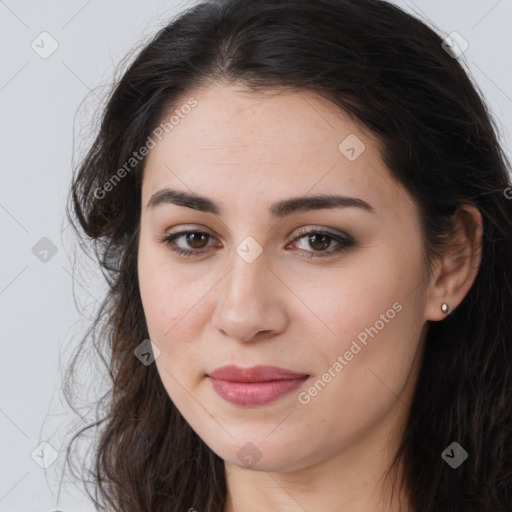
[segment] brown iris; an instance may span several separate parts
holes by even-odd
[[[322,234],[316,234],[308,236],[308,240],[309,242],[314,249],[321,250],[326,249],[330,244],[330,237],[326,235]],[[320,238],[320,242],[317,240]]]
[[[186,235],[187,241],[190,245],[192,247],[196,249],[200,249],[204,247],[207,243],[208,239],[209,235],[204,233],[190,233]],[[200,245],[202,242],[206,242],[206,244],[202,245]],[[195,244],[199,244],[199,245],[195,245]]]

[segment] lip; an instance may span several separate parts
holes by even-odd
[[[228,365],[216,369],[208,375],[213,388],[222,398],[231,403],[243,406],[258,406],[268,404],[298,388],[310,375],[296,372],[275,366],[263,365],[244,368],[233,365]]]

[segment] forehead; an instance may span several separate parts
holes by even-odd
[[[234,191],[256,194],[276,200],[286,196],[311,193],[365,194],[365,199],[374,203],[377,209],[387,202],[398,208],[397,202],[404,193],[393,179],[380,157],[379,144],[376,138],[330,101],[312,92],[286,89],[261,92],[248,91],[241,83],[231,84],[215,84],[183,96],[162,119],[167,119],[192,97],[197,102],[193,109],[183,109],[177,123],[158,140],[146,159],[143,183],[143,202],[162,187],[179,187],[219,198],[219,202],[232,201]]]

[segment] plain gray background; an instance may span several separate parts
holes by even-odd
[[[18,512],[59,510],[77,512],[94,510],[81,491],[71,482],[65,486],[57,503],[59,466],[64,456],[60,445],[62,428],[72,430],[80,419],[68,413],[61,396],[61,373],[67,359],[88,324],[88,318],[79,317],[73,294],[74,289],[78,304],[87,309],[90,318],[102,297],[104,288],[99,276],[89,269],[73,280],[73,237],[63,213],[72,169],[94,134],[98,109],[121,59],[151,37],[175,13],[193,4],[185,1],[138,1],[86,0],[50,1],[0,0],[0,40],[2,57],[0,71],[0,139],[1,157],[0,220],[1,233],[0,308],[2,319],[0,374],[0,511]],[[481,90],[497,122],[505,152],[511,158],[512,90],[511,49],[512,0],[415,0],[393,2],[427,22],[445,37],[456,30],[470,45],[460,58]],[[45,472],[34,460],[43,441],[55,446],[57,459]],[[52,38],[59,46],[48,58],[43,58],[30,46],[39,44],[39,52],[51,50]],[[56,253],[43,253],[50,245]],[[79,253],[77,265],[84,264]]]

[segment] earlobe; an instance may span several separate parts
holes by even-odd
[[[427,291],[425,315],[426,320],[438,321],[443,319],[460,304],[469,291],[477,276],[481,261],[483,226],[481,214],[477,207],[467,204],[463,204],[452,217],[454,228],[453,233],[447,241],[442,255],[435,268]]]

